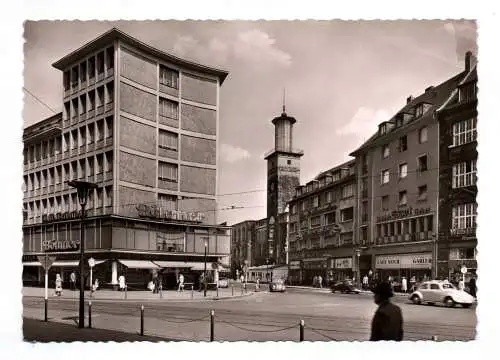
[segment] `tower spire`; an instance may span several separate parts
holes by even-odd
[[[286,115],[286,88],[284,88],[283,91],[283,99],[282,114],[285,115]]]

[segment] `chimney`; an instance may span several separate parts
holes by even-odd
[[[414,98],[411,94],[408,98],[407,96],[407,104],[408,104],[412,101],[413,101]]]
[[[472,52],[471,51],[467,51],[465,55],[465,71],[468,72],[470,71],[471,67]]]
[[[434,89],[434,86],[430,86],[425,89],[425,93],[426,93],[431,90]]]

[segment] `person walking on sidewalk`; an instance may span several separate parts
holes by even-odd
[[[393,295],[392,286],[387,282],[383,282],[378,284],[373,291],[374,295],[374,301],[378,306],[372,321],[370,341],[403,341],[403,317],[400,307],[392,303],[390,299]]]
[[[183,292],[184,288],[184,276],[181,274],[179,274],[178,284],[178,288],[177,291]]]
[[[406,277],[403,276],[401,280],[401,290],[403,293],[407,293],[407,281]]]
[[[120,276],[118,280],[119,282],[119,287],[120,291],[125,291],[126,284],[125,282],[125,278],[123,274],[121,275]]]
[[[74,272],[73,271],[70,275],[70,286],[72,291],[75,291],[76,289],[76,276]]]
[[[57,296],[61,296],[62,294],[62,279],[60,275],[61,274],[56,274],[55,287],[55,295]]]
[[[321,275],[319,275],[318,278],[318,282],[319,288],[322,288],[322,285],[323,279]]]

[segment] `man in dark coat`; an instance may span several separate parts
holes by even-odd
[[[379,306],[372,320],[371,334],[370,341],[378,341],[382,340],[389,341],[403,341],[403,319],[400,307],[392,303],[390,299],[393,295],[391,285],[387,282],[382,282],[373,289],[375,303]]]

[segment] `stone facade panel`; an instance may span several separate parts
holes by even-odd
[[[157,83],[157,65],[153,62],[122,48],[120,52],[121,55],[120,60],[120,75],[135,82],[153,89],[156,89]]]
[[[207,109],[185,104],[181,104],[181,129],[209,135],[216,135],[216,124],[217,126],[216,112],[215,110]]]
[[[186,161],[214,165],[216,164],[216,141],[214,140],[205,139],[183,135],[182,134],[181,141],[181,160]]]
[[[196,193],[201,194],[215,195],[216,175],[216,170],[212,169],[208,169],[195,167],[191,166],[181,166],[180,178],[181,184],[181,191]]]
[[[121,116],[120,121],[120,144],[128,148],[151,154],[156,154],[156,130],[153,126],[149,126],[129,119]]]
[[[181,79],[182,83],[182,91],[181,95],[183,99],[189,100],[205,104],[213,105],[217,105],[217,84],[215,80],[212,80],[185,73],[182,73]]]
[[[156,161],[151,159],[128,153],[122,151],[120,152],[119,169],[119,180],[125,181],[140,185],[154,187],[156,183]]]
[[[124,111],[133,115],[152,121],[156,121],[157,100],[155,95],[149,93],[127,84],[120,82],[120,110]]]

